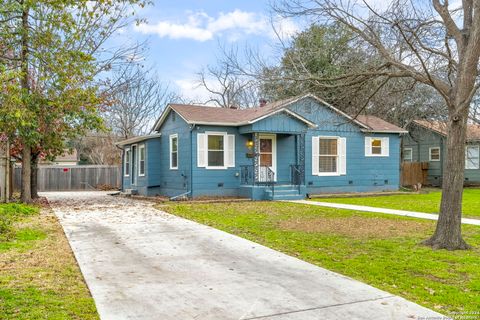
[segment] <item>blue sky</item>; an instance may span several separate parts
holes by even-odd
[[[117,45],[130,41],[148,41],[149,50],[146,52],[144,64],[155,72],[162,81],[169,82],[174,89],[189,99],[201,100],[206,98],[206,93],[200,89],[195,87],[196,73],[209,64],[215,64],[219,54],[219,45],[241,47],[245,45],[256,47],[268,54],[274,54],[272,47],[277,40],[271,26],[272,17],[268,1],[264,0],[246,0],[242,1],[214,0],[156,0],[153,5],[139,11],[138,16],[149,21],[139,26],[132,25],[118,33],[113,40]],[[285,37],[289,37],[300,29],[298,24],[288,19],[280,19],[273,17],[274,23]]]

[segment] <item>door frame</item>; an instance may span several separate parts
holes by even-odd
[[[266,134],[263,133],[259,134],[259,144],[261,139],[272,139],[272,165],[271,169],[274,173],[274,180],[276,183],[277,179],[277,135],[275,134]],[[261,151],[261,147],[260,145],[258,150],[259,154],[259,159],[258,164],[260,167],[261,157],[260,158]]]

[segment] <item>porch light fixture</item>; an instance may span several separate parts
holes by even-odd
[[[254,146],[254,142],[252,140],[248,140],[246,143],[247,148],[252,149]]]

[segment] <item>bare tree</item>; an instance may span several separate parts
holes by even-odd
[[[480,94],[478,94],[473,98],[472,103],[472,104],[470,112],[470,117],[471,121],[475,123],[480,124]]]
[[[287,44],[279,37],[282,53],[278,66],[257,68],[262,73],[256,78],[260,79],[263,96],[273,100],[277,100],[307,93],[312,93],[330,103],[346,113],[354,115],[361,113],[376,114],[403,127],[416,118],[437,117],[436,111],[443,102],[438,100],[436,92],[412,79],[404,78],[391,79],[387,82],[373,77],[367,81],[360,82],[355,85],[345,86],[336,85],[334,81],[330,83],[320,82],[319,79],[343,75],[354,70],[368,70],[369,66],[375,63],[382,58],[361,45],[354,34],[343,25],[335,24],[313,24],[305,30],[297,34]]]
[[[169,86],[163,83],[152,74],[139,64],[133,63],[126,66],[115,74],[114,78],[108,82],[111,87],[110,91],[112,104],[106,107],[106,111],[104,117],[106,122],[115,134],[125,139],[134,136],[149,133],[152,123],[159,115],[167,103],[174,102],[179,99],[177,94],[170,90]]]
[[[108,165],[121,165],[121,152],[115,145],[115,143],[122,139],[112,134],[108,134],[92,132],[74,141],[73,146],[78,152],[81,161],[89,164]]]
[[[381,57],[366,70],[350,70],[341,76],[317,78],[318,84],[353,86],[369,81],[373,78],[380,80],[377,85],[379,89],[392,79],[409,78],[432,88],[443,98],[448,120],[448,134],[446,144],[447,149],[445,163],[443,190],[438,223],[434,235],[423,243],[436,248],[445,248],[450,250],[470,248],[463,239],[461,233],[461,218],[465,155],[466,129],[471,102],[479,87],[480,27],[480,1],[463,0],[461,8],[450,8],[448,0],[433,0],[429,3],[417,4],[408,0],[393,0],[386,10],[380,11],[371,6],[365,1],[329,0],[293,0],[279,2],[275,8],[279,13],[289,16],[311,17],[316,21],[340,23],[349,29],[358,37],[359,43]]]
[[[205,69],[198,73],[198,85],[209,91],[210,97],[205,103],[213,102],[218,106],[224,108],[246,108],[256,106],[259,100],[259,96],[258,83],[255,78],[241,75],[239,73],[235,73],[231,65],[226,63],[221,63],[217,66],[207,66]]]

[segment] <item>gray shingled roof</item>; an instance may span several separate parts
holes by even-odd
[[[406,130],[374,116],[359,115],[355,119],[337,109],[316,97],[313,95],[309,94],[303,96],[290,98],[269,103],[263,107],[259,107],[246,109],[230,109],[198,105],[172,104],[168,106],[189,123],[206,124],[216,124],[237,126],[246,124],[264,116],[283,109],[290,104],[301,99],[309,97],[316,99],[330,108],[356,123],[366,131],[381,132],[385,132],[406,133]],[[154,129],[158,130],[164,119],[165,113],[156,123]]]
[[[412,122],[425,128],[433,131],[443,136],[447,136],[447,124],[441,121],[425,120],[415,120]],[[476,124],[467,124],[467,140],[480,140],[480,125]]]

